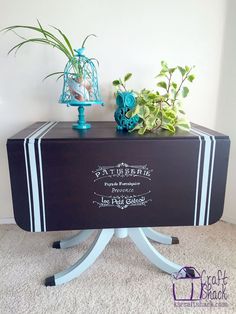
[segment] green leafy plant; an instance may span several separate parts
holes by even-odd
[[[50,31],[42,26],[40,22],[37,20],[38,24],[37,26],[21,25],[16,25],[7,27],[1,30],[2,31],[7,32],[11,31],[17,36],[23,40],[19,43],[10,49],[8,53],[9,54],[14,51],[17,53],[20,48],[26,44],[30,43],[34,43],[47,45],[57,49],[63,53],[66,57],[66,58],[72,62],[74,73],[77,79],[81,77],[83,73],[84,69],[84,64],[81,64],[74,58],[75,54],[75,50],[73,50],[71,43],[67,36],[57,27],[51,26],[60,36],[55,35]],[[34,37],[26,38],[18,34],[18,30],[22,30],[24,29],[29,30],[36,34]],[[57,79],[63,76],[64,72],[60,71],[61,72],[55,72],[48,75],[43,79],[45,79],[51,76],[55,75],[59,75]],[[89,34],[84,40],[82,44],[83,49],[87,40],[91,36],[97,36],[93,34]]]
[[[142,135],[146,132],[150,131],[154,132],[160,129],[167,130],[172,133],[175,133],[177,127],[184,130],[190,130],[190,124],[183,109],[182,100],[189,94],[189,89],[184,83],[192,83],[195,77],[192,73],[193,67],[186,66],[182,67],[180,66],[169,68],[166,62],[162,61],[161,64],[161,72],[155,77],[158,79],[157,88],[155,91],[144,89],[139,92],[136,92],[136,105],[134,109],[127,112],[126,116],[130,118],[136,115],[140,116],[140,122],[130,131],[138,130],[138,133]],[[123,87],[122,81],[118,80],[113,81],[113,85],[117,86],[118,88]],[[180,75],[179,83],[176,81],[177,73]]]
[[[116,89],[116,90],[125,91],[127,91],[126,84],[127,81],[132,77],[132,73],[127,73],[122,80],[121,78],[116,80],[115,79],[112,83],[114,87],[115,85]]]

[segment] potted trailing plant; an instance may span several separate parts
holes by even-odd
[[[177,127],[184,130],[190,130],[190,124],[183,109],[182,100],[189,94],[189,89],[186,85],[187,82],[191,83],[196,78],[192,73],[193,67],[185,66],[168,67],[167,62],[161,61],[161,72],[155,77],[158,79],[156,91],[146,89],[136,92],[136,104],[134,108],[126,112],[126,117],[130,118],[138,116],[140,119],[130,131],[138,130],[141,135],[149,131],[154,132],[160,129],[165,129],[172,133],[175,133]],[[118,90],[123,87],[121,80],[114,80],[113,84]],[[179,71],[180,79],[179,84],[174,79],[175,75]]]
[[[71,63],[72,66],[68,81],[68,85],[71,93],[74,98],[79,101],[87,101],[92,91],[92,85],[90,79],[90,74],[87,68],[87,61],[83,58],[79,57],[83,55],[86,41],[91,36],[97,36],[93,34],[88,35],[83,41],[81,48],[77,50],[73,50],[72,46],[67,36],[57,27],[51,26],[60,36],[55,35],[49,30],[43,27],[37,19],[38,24],[37,26],[21,25],[16,25],[7,27],[1,30],[7,32],[11,31],[15,33],[15,35],[22,39],[22,41],[10,49],[8,53],[9,54],[14,51],[17,53],[20,48],[26,44],[31,43],[41,44],[45,44],[54,48],[62,52]],[[29,30],[36,34],[34,37],[26,38],[18,34],[18,30],[22,30],[24,29]],[[57,80],[64,76],[64,71],[60,71],[49,74],[43,79],[46,79],[52,76],[57,75]],[[90,60],[95,58],[91,58]]]

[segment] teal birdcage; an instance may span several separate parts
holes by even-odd
[[[76,129],[88,129],[92,126],[90,124],[86,123],[84,111],[85,106],[99,105],[103,105],[101,98],[99,89],[98,84],[97,71],[92,59],[87,58],[84,54],[85,47],[75,50],[76,54],[73,58],[69,60],[65,67],[64,74],[64,80],[63,91],[59,101],[68,105],[69,106],[78,106],[78,121],[72,127]]]

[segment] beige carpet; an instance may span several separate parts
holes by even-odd
[[[94,237],[94,235],[81,246],[65,250],[51,249],[51,243],[55,240],[74,234],[76,232],[56,232],[36,234],[26,232],[13,225],[0,225],[0,314],[35,313],[51,313],[55,314],[74,313],[162,313],[236,313],[236,225],[220,222],[214,225],[205,227],[160,228],[156,230],[180,237],[180,245],[169,246],[154,244],[164,256],[182,265],[192,265],[201,271],[205,269],[208,275],[216,275],[219,269],[226,270],[227,280],[226,290],[228,297],[227,301],[228,307],[195,308],[175,307],[172,294],[172,281],[170,276],[160,271],[150,264],[148,260],[139,253],[129,238],[123,239],[114,238],[92,267],[76,279],[64,285],[56,287],[44,287],[43,282],[44,278],[64,269],[76,261],[88,247]]]

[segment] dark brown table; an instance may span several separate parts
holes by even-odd
[[[178,244],[177,238],[160,234],[149,227],[156,226],[195,226],[212,224],[219,220],[223,212],[224,199],[230,142],[227,136],[192,123],[191,132],[178,131],[173,135],[163,131],[157,134],[151,133],[141,136],[136,133],[117,131],[114,122],[92,122],[92,129],[79,131],[71,128],[71,122],[37,122],[10,138],[7,143],[14,212],[16,222],[22,229],[33,232],[41,232],[61,230],[83,230],[73,238],[55,242],[52,247],[59,248],[70,247],[82,242],[96,229],[100,230],[90,250],[77,263],[67,270],[48,278],[45,285],[56,285],[68,281],[77,276],[93,263],[114,234],[119,237],[130,236],[142,252],[157,266],[168,273],[178,270],[182,267],[167,260],[156,251],[147,238],[166,244]]]

